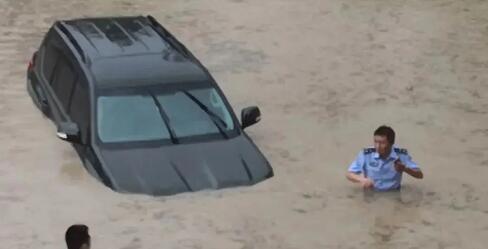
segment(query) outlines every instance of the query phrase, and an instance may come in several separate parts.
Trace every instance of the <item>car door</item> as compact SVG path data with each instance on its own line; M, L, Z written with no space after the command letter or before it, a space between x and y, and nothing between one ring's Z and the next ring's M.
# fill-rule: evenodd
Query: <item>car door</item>
M50 86L53 94L53 102L56 109L58 115L55 123L70 121L70 116L69 118L68 112L70 105L71 96L75 88L76 82L78 77L75 68L73 64L69 59L64 53L60 53L56 65L52 78L50 82Z
M71 121L68 115L68 110L70 103L71 96L74 90L78 75L74 62L74 57L71 52L58 34L55 32L48 36L43 53L42 64L43 86L52 119L57 126L61 122Z
M74 147L88 172L95 177L101 180L101 175L103 175L99 166L100 163L93 150L91 140L91 128L90 101L89 86L85 76L81 73L80 73L75 85L71 99L68 111L69 116L72 122L76 123L80 132L80 144L73 144Z
M77 79L71 94L69 104L67 109L70 121L76 123L79 129L80 133L80 140L82 145L90 145L90 113L89 92L89 88L86 79L83 74L80 73Z

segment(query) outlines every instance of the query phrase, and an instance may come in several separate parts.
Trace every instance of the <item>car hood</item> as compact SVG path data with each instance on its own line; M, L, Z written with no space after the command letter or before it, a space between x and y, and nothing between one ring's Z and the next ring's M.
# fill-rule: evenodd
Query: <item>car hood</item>
M200 143L171 145L158 147L121 149L100 149L103 166L114 190L121 192L140 193L152 195L168 195L190 191L196 191L204 189L214 189L253 184L273 176L273 171L268 162L249 138L245 134L231 139Z

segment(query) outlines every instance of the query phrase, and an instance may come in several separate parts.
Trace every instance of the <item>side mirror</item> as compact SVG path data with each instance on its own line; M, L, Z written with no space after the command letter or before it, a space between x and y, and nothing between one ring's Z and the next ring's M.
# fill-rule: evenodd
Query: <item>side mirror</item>
M249 107L242 109L241 114L241 128L244 129L260 121L261 117L261 114L259 108L256 106L252 106L250 107Z
M72 122L63 122L59 124L57 134L58 138L59 138L66 141L74 143L80 143L80 134L79 129L77 124Z

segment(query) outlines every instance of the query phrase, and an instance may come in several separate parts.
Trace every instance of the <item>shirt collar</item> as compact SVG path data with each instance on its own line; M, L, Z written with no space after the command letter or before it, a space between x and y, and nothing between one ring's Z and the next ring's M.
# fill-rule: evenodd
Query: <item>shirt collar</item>
M380 157L378 152L376 150L373 155L374 158L377 159Z
M394 159L398 159L398 155L395 150L396 147L392 146L390 154L388 158L387 159L391 158ZM373 155L374 158L376 159L380 158L380 156L378 152L376 150Z
M399 158L398 155L395 150L395 147L392 147L391 152L389 156L389 158L395 159L395 160Z

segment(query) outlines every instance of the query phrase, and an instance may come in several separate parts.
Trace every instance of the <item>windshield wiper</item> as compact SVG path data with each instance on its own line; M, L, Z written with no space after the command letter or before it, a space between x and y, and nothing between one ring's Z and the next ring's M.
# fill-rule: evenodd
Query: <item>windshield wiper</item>
M227 126L227 125L218 115L213 112L204 104L200 101L193 95L187 91L185 90L181 90L181 92L182 92L186 95L195 103L209 116L224 138L228 139L229 138L228 134L224 131L224 128L222 128L222 123L226 128Z
M150 92L149 93L158 109L159 112L167 128L170 135L171 140L173 144L178 144L179 142L172 127L170 125L169 118L165 112L164 111L160 103L155 96L155 95Z

